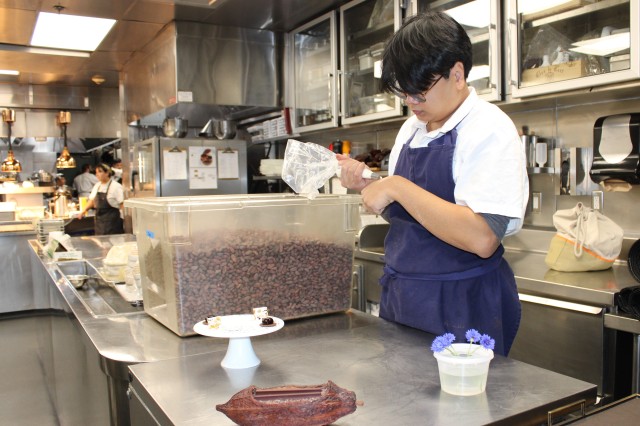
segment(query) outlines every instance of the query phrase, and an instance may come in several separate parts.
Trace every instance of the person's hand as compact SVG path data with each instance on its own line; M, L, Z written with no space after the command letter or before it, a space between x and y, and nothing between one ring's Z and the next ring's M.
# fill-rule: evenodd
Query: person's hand
M340 177L341 185L349 189L360 191L372 182L372 180L362 178L362 173L366 166L363 162L360 162L345 155L340 154L336 154L336 157L340 166Z
M376 214L381 214L388 205L395 201L391 195L391 191L394 184L394 177L390 176L376 181L373 181L361 191L363 206L369 211Z
M86 213L82 211L78 213L77 218L78 219L82 219Z

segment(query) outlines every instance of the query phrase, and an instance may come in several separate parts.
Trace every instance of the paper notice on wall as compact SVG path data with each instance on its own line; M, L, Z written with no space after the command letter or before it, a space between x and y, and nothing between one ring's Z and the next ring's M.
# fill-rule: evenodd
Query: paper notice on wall
M207 168L198 167L194 168L189 168L189 189L215 189L218 187L217 183L216 168Z
M217 171L216 150L214 147L192 146L189 149L189 189L215 189L218 187L217 180Z
M168 149L163 151L163 176L165 180L183 180L187 179L187 153L174 148L175 149Z
M218 179L239 179L239 170L238 151L236 150L227 149L223 150L218 150Z
M190 146L189 149L189 164L190 168L198 167L201 168L216 168L216 150L214 147L198 146Z

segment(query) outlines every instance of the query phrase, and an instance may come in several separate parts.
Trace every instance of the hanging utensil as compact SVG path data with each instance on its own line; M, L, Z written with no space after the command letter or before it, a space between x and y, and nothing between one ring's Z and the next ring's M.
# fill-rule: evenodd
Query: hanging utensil
M221 140L226 139L231 139L235 137L236 131L236 122L229 120L224 120L220 121L216 121L214 128L214 133L217 138Z

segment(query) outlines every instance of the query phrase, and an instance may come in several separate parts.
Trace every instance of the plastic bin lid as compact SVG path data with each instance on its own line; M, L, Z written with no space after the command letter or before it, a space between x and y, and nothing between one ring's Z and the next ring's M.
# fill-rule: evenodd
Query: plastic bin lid
M361 196L357 194L321 194L312 200L303 195L291 194L252 194L250 195L227 195L193 196L135 198L124 200L125 207L129 208L155 211L160 212L179 212L235 209L270 206L311 205L317 205L360 204Z

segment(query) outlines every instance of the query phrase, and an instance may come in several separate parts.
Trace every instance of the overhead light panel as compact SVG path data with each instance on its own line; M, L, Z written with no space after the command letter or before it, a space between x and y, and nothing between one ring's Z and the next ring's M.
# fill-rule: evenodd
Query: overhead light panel
M39 12L35 28L31 42L32 46L48 47L52 48L87 51L94 51L99 45L114 25L116 21L112 19L90 17L53 13Z
M63 56L82 57L90 57L91 53L92 52L75 50L53 48L43 47L36 47L12 44L0 43L0 51L10 51L17 52L34 54L53 55Z
M19 71L15 70L4 70L0 69L0 74L5 75L19 75L20 73Z

